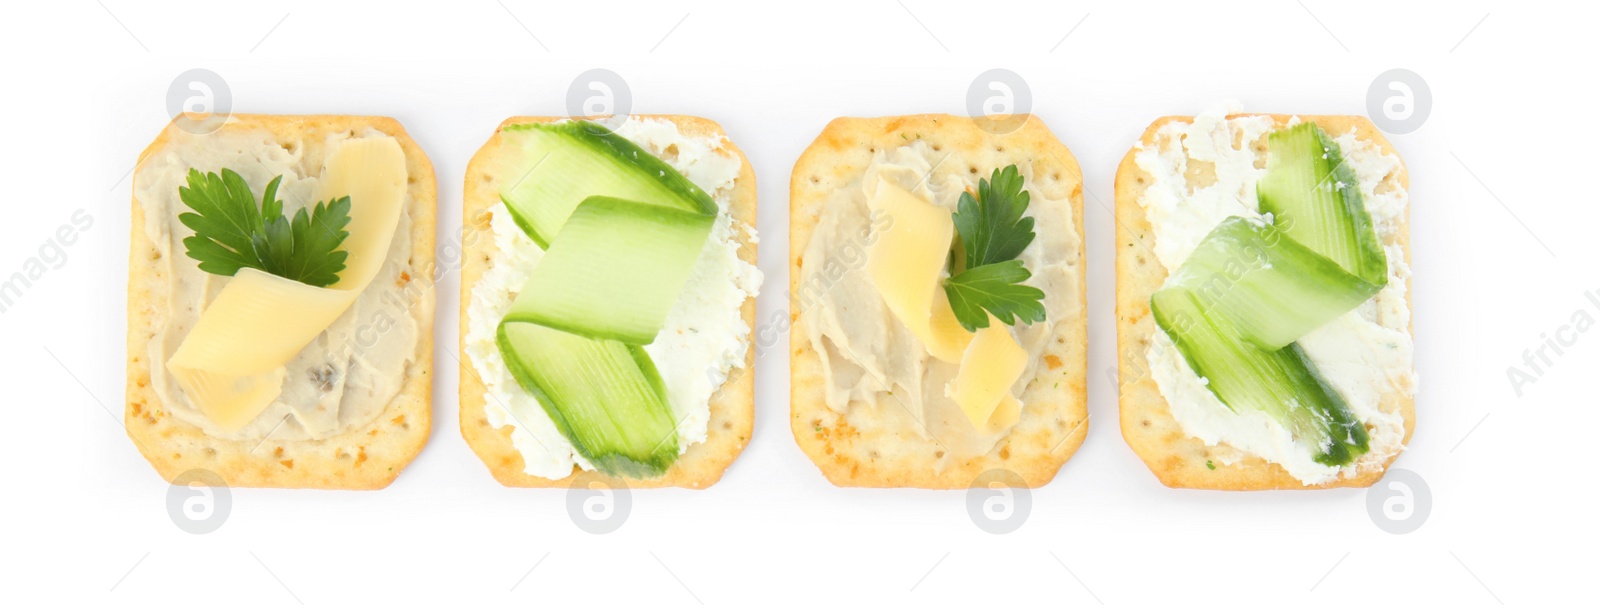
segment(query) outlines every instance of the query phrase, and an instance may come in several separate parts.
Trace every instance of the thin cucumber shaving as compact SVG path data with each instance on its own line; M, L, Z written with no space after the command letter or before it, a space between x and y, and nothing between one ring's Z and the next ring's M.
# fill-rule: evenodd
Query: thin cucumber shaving
M556 123L537 123L506 126L502 135L510 142L521 145L523 172L501 192L502 199L519 226L542 248L546 249L576 207L586 198L601 195L715 216L718 210L714 200L675 169L632 142L597 123L579 120Z
M1193 293L1201 307L1229 321L1243 339L1266 350L1279 350L1315 329L1353 309L1382 289L1349 273L1331 260L1309 249L1272 226L1255 219L1230 217L1214 228L1167 283L1165 289L1182 289Z
M1344 399L1324 378L1295 341L1368 300L1387 284L1388 264L1353 172L1345 163L1337 143L1313 123L1304 123L1269 135L1270 152L1266 173L1257 185L1261 213L1272 215L1273 223L1238 217L1228 218L1214 228L1150 301L1155 320L1211 392L1234 412L1258 411L1274 419L1311 450L1316 463L1340 467L1368 451L1368 433Z
M1208 313L1191 291L1181 288L1163 288L1152 297L1152 312L1158 325L1173 341L1195 373L1206 380L1206 386L1232 411L1260 411L1286 427L1295 438L1309 446L1316 462L1330 466L1344 465L1368 450L1368 435L1363 425L1354 418L1345 400L1324 381L1296 343L1274 350L1263 349L1241 339L1224 316Z
M1308 122L1268 135L1269 155L1266 173L1256 186L1260 213L1274 215L1274 225L1307 247L1332 260L1348 271L1380 288L1387 283L1388 270L1387 259L1374 228L1353 170L1345 163L1339 145L1316 124Z
M609 474L640 478L652 477L664 473L678 455L676 426L660 378L652 361L639 347L615 341L597 340L529 323L507 321L500 326L496 341L518 383L537 399L565 438L596 468Z
M612 339L639 345L654 342L708 239L715 217L666 207L598 196L589 198L576 208L533 272L505 317L505 321L527 321L593 338Z

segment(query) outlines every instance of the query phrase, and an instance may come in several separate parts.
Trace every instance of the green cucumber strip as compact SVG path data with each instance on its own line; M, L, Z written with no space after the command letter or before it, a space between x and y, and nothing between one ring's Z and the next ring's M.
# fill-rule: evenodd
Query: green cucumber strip
M591 196L604 195L713 216L719 210L711 197L666 163L627 139L594 122L577 120L557 123L532 123L503 127L503 136L522 147L526 166L501 193L501 198L522 230L542 248L548 247L580 202Z
M648 479L663 474L678 457L676 425L666 399L661 379L649 357L640 347L615 341L595 340L530 323L502 322L497 333L497 344L517 382L537 399L560 431L583 457L608 475Z
M1315 329L1353 309L1378 292L1381 286L1362 280L1330 260L1259 220L1231 216L1213 229L1167 283L1166 288L1182 288L1192 293L1202 308L1227 320L1247 342L1270 351L1283 348Z
M1297 343L1275 350L1264 350L1240 339L1225 319L1208 313L1191 291L1183 288L1163 288L1152 297L1151 309L1158 326L1171 338L1189 365L1224 404L1236 412L1251 410L1262 412L1285 426L1297 441L1310 446L1315 462L1329 466L1344 465L1368 450L1368 435L1362 423L1356 420L1344 399L1328 385Z
M1272 213L1274 224L1302 244L1337 263L1347 271L1380 288L1388 282L1388 268L1386 255L1379 241L1354 172L1345 162L1338 144L1314 123L1307 122L1269 134L1269 154L1266 173L1256 186L1260 213Z
M504 321L530 322L592 338L616 340L639 346L653 342L683 289L708 238L715 216L607 197L588 197L574 210L534 270L505 317Z

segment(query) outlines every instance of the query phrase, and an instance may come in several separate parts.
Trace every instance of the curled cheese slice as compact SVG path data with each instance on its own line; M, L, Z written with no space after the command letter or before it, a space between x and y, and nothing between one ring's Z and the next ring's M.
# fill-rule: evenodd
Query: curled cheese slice
M206 417L223 430L233 431L243 427L251 421L280 394L286 371L283 366L258 374L240 376L193 368L174 368L169 363L169 368L177 378L180 386Z
M1007 393L995 408L982 428L983 432L990 434L1000 433L1008 430L1018 422L1020 418L1021 402L1011 395Z
M382 267L402 211L408 175L404 153L396 139L388 137L371 137L349 140L339 146L325 161L315 200L330 200L349 195L352 201L348 235L342 246L349 254L339 280L327 289L358 292L364 289Z
M261 413L281 392L285 365L344 312L380 270L399 221L408 176L403 152L396 140L386 137L352 139L342 144L326 159L315 199L325 201L348 195L351 199L349 234L342 245L349 255L338 282L327 288L319 288L253 269L241 269L212 300L166 365L190 400L223 431L239 430Z
M953 397L974 426L991 432L1004 429L1015 423L1020 407L1009 393L1011 387L1021 375L1028 363L1028 354L1017 342L1005 326L991 317L990 326L979 330L963 353L960 367L952 385ZM1008 400L1014 405L1010 408L1004 405ZM994 424L1005 424L997 430Z
M975 335L961 326L944 291L936 285L932 312L929 325L929 335L924 341L931 355L946 362L955 363L961 360L963 351L967 350Z
M885 212L892 221L878 236L868 250L867 272L893 315L918 337L932 356L950 363L958 363L971 335L959 325L939 284L954 234L954 223L950 212L932 204L888 180L880 180L870 206L873 210Z
M332 323L353 302L352 292L316 287L251 268L242 268L207 306L194 326L168 362L168 367L203 368L235 375L260 374L281 366L294 357L318 333Z

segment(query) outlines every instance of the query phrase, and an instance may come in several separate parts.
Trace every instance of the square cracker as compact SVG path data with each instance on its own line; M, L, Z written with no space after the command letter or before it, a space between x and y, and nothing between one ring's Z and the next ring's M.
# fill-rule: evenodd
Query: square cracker
M618 477L610 479L632 488L675 487L702 489L716 483L749 441L754 421L753 377L754 343L745 354L744 368L732 368L726 382L711 397L706 441L690 446L663 476L646 480ZM505 120L471 160L466 170L463 209L463 257L461 278L460 347L465 351L469 310L474 286L495 261L498 252L490 222L489 209L500 202L500 183L520 176L501 172L512 169L501 161L504 128L510 125L561 121L565 117L515 117ZM512 426L494 427L486 419L487 390L470 361L462 357L460 375L460 424L463 437L499 483L511 487L567 487L583 473L575 464L570 476L553 480L526 473L523 458L511 441ZM634 115L639 118L671 121L686 136L722 138L722 152L741 161L741 168L732 188L729 210L733 219L754 227L757 214L755 175L749 161L716 122L698 117L675 115ZM733 230L739 243L738 258L757 265L757 246L746 229ZM740 314L754 336L755 298L745 299Z
M378 489L388 486L425 445L431 429L433 290L428 286L411 308L419 326L417 350L395 399L370 423L329 439L310 441L230 441L209 436L196 426L168 415L150 383L152 365L146 354L149 342L160 330L167 304L166 279L156 248L145 233L143 207L135 197L132 202L131 241L128 288L127 401L124 420L128 434L164 479L171 481L186 470L201 468L217 473L229 486L340 489ZM228 117L221 130L267 130L284 146L301 146L307 166L320 166L326 132L371 128L396 138L405 154L408 172L407 211L412 220L410 274L422 280L432 275L437 186L431 162L395 119L384 117L323 115L293 116L235 114ZM139 162L190 135L179 131L174 120L140 156Z
M920 436L911 416L874 414L867 405L853 401L844 416L826 406L824 371L817 352L803 335L806 315L791 293L791 428L798 445L836 486L966 489L985 471L1004 468L1017 474L1031 488L1048 483L1082 443L1087 427L1086 380L1086 336L1082 178L1075 156L1035 116L1027 115L1016 130L999 135L986 119L947 115L913 115L877 118L839 118L831 122L797 161L791 179L790 292L801 292L801 259L833 191L858 185L875 152L923 140L949 156L934 167L935 175L959 175L973 189L996 168L1014 164L1032 166L1033 185L1053 198L1068 198L1078 240L1077 315L1060 321L1044 354L1061 361L1053 369L1041 364L1041 372L1022 394L1023 410L1018 424L985 455L965 460L940 461L945 453L936 443ZM937 461L948 465L941 471L935 468Z
M1199 438L1188 436L1172 415L1148 370L1147 353L1157 328L1149 310L1150 297L1166 280L1168 273L1153 254L1150 244L1156 238L1139 202L1150 176L1136 165L1137 146L1124 156L1115 180L1115 213L1118 224L1116 272L1121 429L1125 440L1165 486L1225 490L1304 489L1369 486L1378 480L1393 460L1386 461L1383 468L1317 485L1305 485L1278 465L1225 445L1207 446ZM1353 131L1359 139L1374 142L1385 154L1399 156L1391 145L1367 118L1358 116L1299 116L1302 121L1316 123L1334 137ZM1405 441L1409 441L1414 425L1414 398L1393 396L1379 403L1384 409L1398 409L1404 417ZM1154 146L1159 128L1170 122L1192 122L1192 116L1167 116L1154 121L1139 140L1142 146ZM1384 243L1402 245L1410 262L1408 219ZM1214 471L1205 464L1227 453L1243 454L1243 460L1233 464L1214 464ZM1402 188L1410 188L1404 164L1386 177ZM1272 114L1279 129L1286 126L1292 115ZM1250 143L1264 151L1266 136ZM1410 305L1409 279L1406 304Z

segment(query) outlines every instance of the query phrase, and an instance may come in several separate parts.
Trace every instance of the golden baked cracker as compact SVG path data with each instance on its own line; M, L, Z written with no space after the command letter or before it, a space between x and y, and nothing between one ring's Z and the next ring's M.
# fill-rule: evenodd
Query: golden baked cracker
M753 341L745 354L744 368L731 368L727 381L711 397L706 441L690 446L662 476L650 480L615 477L631 488L675 487L703 489L716 483L749 441L754 422L754 345ZM560 117L515 117L505 120L472 159L466 170L463 209L463 260L461 276L460 350L465 351L472 291L483 274L496 262L497 251L488 210L500 201L501 182L520 176L499 174L503 128L514 124L551 122L567 119ZM460 424L463 437L500 483L512 487L567 487L581 470L575 465L573 475L553 480L526 473L522 454L512 445L512 426L494 427L486 419L487 390L469 359L462 352L460 377ZM741 160L742 167L734 182L729 208L732 218L754 227L757 215L756 183L752 165L716 122L703 118L678 115L634 115L638 118L666 120L674 123L682 134L695 137L723 137L722 151ZM740 259L753 265L757 263L757 245L744 229L734 229ZM745 299L740 314L754 336L755 298Z
M401 390L376 419L332 438L312 441L230 441L209 436L196 426L168 415L150 383L152 364L146 355L149 343L162 326L166 301L166 278L159 262L159 251L145 234L143 207L135 197L132 202L131 239L128 292L127 401L124 420L128 434L164 479L172 481L185 471L198 468L215 472L230 486L341 489L379 489L388 486L425 445L431 430L433 290L430 282L410 308L420 328L414 362L408 365ZM319 158L327 132L371 128L396 138L404 152L408 169L407 210L412 223L409 276L424 280L432 278L437 187L431 161L394 118L330 115L292 116L234 114L227 119L221 131L267 131L284 146L300 146L308 158ZM178 132L175 119L140 156L139 163L189 134ZM307 160L307 166L320 169L320 161ZM141 177L135 172L135 192Z
M986 122L963 116L916 115L878 118L840 118L831 122L797 161L791 179L790 292L801 292L801 259L833 191L858 186L875 152L923 141L950 155L934 167L935 176L958 175L975 188L980 177L987 178L993 169L1013 164L1032 167L1033 185L1051 197L1069 199L1078 240L1076 293L1046 292L1047 296L1071 295L1077 299L1078 316L1058 322L1039 374L1024 392L1021 420L987 455L966 460L942 461L943 447L919 435L911 415L878 413L861 402L852 402L844 416L826 407L823 369L810 340L804 337L806 316L796 299L791 297L791 429L798 444L831 482L841 486L885 487L968 488L986 470L1001 468L1017 473L1030 488L1049 482L1083 441L1087 426L1085 285L1081 265L1084 249L1081 171L1073 155L1036 117L1028 115L1016 131L996 135Z
M1121 427L1124 439L1166 486L1226 490L1305 489L1370 486L1384 473L1378 469L1317 485L1305 485L1278 465L1225 445L1207 446L1199 439L1186 434L1172 415L1148 370L1148 348L1157 329L1148 306L1153 293L1163 284L1168 274L1152 251L1155 235L1139 202L1150 176L1136 165L1137 146L1124 157L1115 180L1115 213L1117 221L1117 306ZM1354 130L1358 138L1375 143L1385 154L1399 156L1390 144L1367 118L1359 116L1300 116L1300 120L1317 124L1334 137ZM1408 443L1414 427L1414 398L1388 397L1379 403L1382 409L1398 408L1404 417L1405 439ZM1191 116L1167 116L1154 121L1139 140L1142 146L1154 146L1159 128L1172 121L1193 121ZM1410 261L1408 220L1384 242L1398 244L1406 250L1406 261ZM1410 187L1404 164L1386 178L1402 188ZM1230 454L1243 454L1243 460L1233 464L1208 463ZM1271 114L1280 129L1286 126L1292 115ZM1252 144L1265 151L1265 136ZM1410 305L1409 279L1406 304Z

